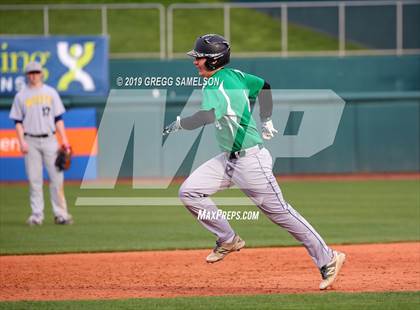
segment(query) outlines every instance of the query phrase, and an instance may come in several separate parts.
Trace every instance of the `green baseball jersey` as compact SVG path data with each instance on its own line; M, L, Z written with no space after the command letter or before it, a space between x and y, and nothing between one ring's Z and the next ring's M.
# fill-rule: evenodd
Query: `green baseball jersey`
M215 113L216 121L215 125L216 129L216 138L222 151L234 152L248 148L262 143L261 137L257 129L255 121L252 117L251 112L250 100L256 99L264 84L264 80L256 76L233 69L224 68L216 72L211 78L216 83L208 83L203 89L203 98L201 106L201 110L209 110L214 109Z

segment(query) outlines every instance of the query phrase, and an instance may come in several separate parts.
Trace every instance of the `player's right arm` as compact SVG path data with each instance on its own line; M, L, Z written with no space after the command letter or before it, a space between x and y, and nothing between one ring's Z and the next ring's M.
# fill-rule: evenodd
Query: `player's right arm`
M214 122L215 122L215 116L214 109L209 110L201 110L197 112L191 116L183 118L181 119L178 115L176 120L164 128L163 135L166 135L172 132L175 132L182 129L192 130Z
M214 109L210 109L212 110L201 110L197 112L191 116L180 119L180 124L183 129L192 130L203 126L209 124L214 123L216 119L215 116Z
M222 117L222 111L221 102L224 102L224 98L216 85L211 87L205 87L203 90L203 96L200 110L191 116L180 119L180 124L183 129L192 130L214 122Z
M22 103L19 96L19 92L15 97L13 102L9 116L9 118L15 122L15 124L16 132L19 143L20 149L23 154L25 154L28 152L29 148L24 138L24 128L23 126L24 112L22 108Z
M182 118L181 119L179 115L176 120L164 128L163 135L166 135L172 132L175 132L181 129L193 130L208 124L214 123L217 118L217 112L215 111L220 111L220 109L217 109L217 102L220 101L216 99L218 91L214 90L204 90L203 95L203 99L200 110L194 114L188 117Z
M25 140L24 137L24 129L21 121L15 121L15 126L18 139L20 147L21 152L25 155L28 151L28 145Z

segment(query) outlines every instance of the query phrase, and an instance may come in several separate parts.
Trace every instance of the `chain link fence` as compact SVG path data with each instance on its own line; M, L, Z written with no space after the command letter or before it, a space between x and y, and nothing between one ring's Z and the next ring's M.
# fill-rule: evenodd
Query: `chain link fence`
M275 57L319 55L387 55L420 54L420 0L405 0L397 1L383 0L369 1L306 1L284 2L237 2L215 3L176 3L165 7L159 3L141 4L62 4L40 5L0 5L0 35L24 36L29 35L105 35L110 37L110 54L112 58L174 58L185 57L185 52L191 48L196 37L204 33L220 33L233 43L233 48L236 56L253 57L257 56Z

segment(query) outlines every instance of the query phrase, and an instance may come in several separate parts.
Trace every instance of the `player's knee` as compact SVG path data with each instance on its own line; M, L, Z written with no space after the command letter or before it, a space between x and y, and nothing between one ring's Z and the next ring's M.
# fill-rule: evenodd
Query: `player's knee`
M178 195L181 201L184 202L190 196L189 193L189 188L186 183L185 181L181 186L179 190Z
M198 203L198 201L208 196L198 189L197 191L197 188L189 186L188 182L184 182L180 188L178 194L180 199L183 203L185 205L193 205Z

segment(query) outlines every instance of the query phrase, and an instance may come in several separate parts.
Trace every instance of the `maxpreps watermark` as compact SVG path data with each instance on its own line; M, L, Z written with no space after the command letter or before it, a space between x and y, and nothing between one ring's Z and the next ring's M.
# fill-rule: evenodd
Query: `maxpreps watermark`
M219 219L228 220L258 220L259 218L259 211L226 211L219 209L217 211L199 210L197 217L198 220L221 220Z
M131 139L132 139L132 189L168 189L181 167L187 167L186 175L195 170L210 157L220 154L214 135L215 126L205 126L200 130L186 130L179 134L172 134L163 140L162 129L174 119L174 115L166 117L167 111L173 113L167 106L169 91L151 88L145 89L111 89L102 116L98 130L98 147L101 151L90 156L81 185L81 189L113 189L117 183L120 170ZM284 90L272 89L273 105L272 118L280 133L264 145L270 149L273 159L282 158L307 158L313 156L334 143L345 103L337 94L330 90ZM181 203L178 197L163 197L158 193L159 197L108 197L104 196L78 197L75 204L79 206L86 205L131 205L135 206L146 205L176 205ZM203 94L201 90L195 88L179 113L180 117L185 117L197 112L197 103ZM235 197L214 197L217 206L247 206L256 205L247 197L237 196ZM232 98L248 95L242 89L228 89L225 94ZM232 213L224 215L230 218L247 218L248 215ZM259 118L258 109L252 109L252 115L258 124ZM207 217L224 216L209 213L200 215ZM98 177L93 180L89 177L92 170ZM300 115L298 123L292 120L297 119L296 115ZM293 124L294 131L287 130Z
M219 78L215 78L211 77L210 78L192 77L168 77L162 76L158 77L154 76L142 77L136 76L138 77L129 76L131 77L122 77L120 76L116 78L116 85L119 87L158 87L169 87L173 86L180 87L191 87L214 86L219 86Z

